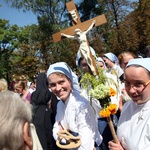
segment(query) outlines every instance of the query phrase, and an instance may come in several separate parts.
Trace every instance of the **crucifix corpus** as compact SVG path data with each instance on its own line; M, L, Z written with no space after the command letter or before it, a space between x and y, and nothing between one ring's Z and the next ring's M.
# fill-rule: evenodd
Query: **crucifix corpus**
M72 18L72 22L73 26L69 28L63 30L59 32L52 35L54 42L56 42L60 41L65 38L76 39L79 43L80 45L79 50L82 57L86 59L87 63L91 70L93 74L94 75L98 75L98 71L96 66L96 62L94 57L92 55L89 44L87 40L86 34L95 26L95 27L103 24L107 22L105 16L103 15L98 16L87 21L83 22L80 21L80 18L75 5L73 1L69 1L71 2L66 3L66 6Z

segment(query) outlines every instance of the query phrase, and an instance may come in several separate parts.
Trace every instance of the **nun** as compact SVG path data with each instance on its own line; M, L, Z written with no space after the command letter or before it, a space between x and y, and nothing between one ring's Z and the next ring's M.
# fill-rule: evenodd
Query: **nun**
M60 150L56 145L55 141L53 137L52 131L55 120L56 111L58 100L54 94L49 90L48 86L48 82L47 78L46 73L39 73L36 79L36 90L32 93L31 97L32 111L33 112L32 117L32 121L35 126L38 137L42 146L43 150L50 150L54 149L56 150Z
M107 72L111 73L115 75L121 80L123 79L123 71L119 65L118 58L116 57L117 56L110 52L105 54L104 53L103 59L108 69Z
M74 150L92 150L100 145L102 141L102 138L98 131L97 123L93 108L91 106L89 101L80 95L77 76L73 73L70 67L64 62L59 62L53 64L49 66L49 68L47 72L47 76L49 81L51 91L58 97L61 99L58 103L57 107L57 111L55 123L53 129L53 135L56 141L57 140L59 139L58 132L63 131L61 130L66 130L72 133L79 135L81 141L81 145L75 148ZM67 146L68 142L64 139L60 142L64 143L62 145L66 144Z
M134 150L132 149L139 150L149 150L150 148L150 91L150 58L136 58L129 61L125 69L125 88L128 94L131 98L132 100L129 101L124 104L119 121L117 130L117 134L119 142L117 144L112 141L109 142L109 149L111 150L115 149L116 150L122 150L124 149L129 150Z
M105 63L103 59L101 57L97 57L97 59L96 59L98 67L102 68L103 69L105 70L103 71L107 71L108 68L107 68Z

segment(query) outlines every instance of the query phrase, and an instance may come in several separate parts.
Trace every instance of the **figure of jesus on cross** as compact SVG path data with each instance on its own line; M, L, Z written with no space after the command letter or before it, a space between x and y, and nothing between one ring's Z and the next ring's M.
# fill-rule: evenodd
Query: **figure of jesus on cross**
M61 33L61 36L64 36L71 39L76 39L79 43L80 44L79 51L82 57L86 59L85 60L87 61L87 63L91 70L94 75L95 73L95 69L93 65L92 64L92 60L90 54L90 50L87 40L87 36L86 38L87 33L91 30L94 25L96 21L94 19L92 23L90 26L87 30L82 32L80 29L75 29L75 34L74 36L65 34L63 33Z
M59 32L52 35L54 42L57 42L61 40L66 37L66 38L75 39L77 40L80 45L79 48L80 53L82 57L86 59L87 63L93 74L94 75L98 75L98 71L96 66L96 62L94 57L92 55L89 44L86 37L88 32L95 26L95 27L105 23L107 22L105 16L103 15L98 16L87 21L83 22L80 21L80 18L76 9L76 7L73 1L69 1L71 2L67 2L66 5L70 14L72 18L72 22L73 26L69 28Z

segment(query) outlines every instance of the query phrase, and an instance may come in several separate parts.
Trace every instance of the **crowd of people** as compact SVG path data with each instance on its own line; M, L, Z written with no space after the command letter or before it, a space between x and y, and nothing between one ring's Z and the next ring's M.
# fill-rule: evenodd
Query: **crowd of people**
M150 99L150 60L149 56L150 46L146 46L146 50L147 58L138 58L131 52L122 52L117 56L111 52L106 53L100 57L97 57L94 49L90 47L91 52L98 68L102 69L105 76L112 79L114 84L112 85L107 80L106 83L114 88L116 92L116 95L110 97L111 103L117 105L117 113L111 116L116 134L117 134L118 142L114 142L113 137L106 118L103 118L99 113L102 108L101 103L97 100L90 97L89 92L92 88L85 89L80 82L82 79L85 73L93 74L93 71L80 51L77 53L76 64L80 71L80 76L77 76L68 65L66 62L57 62L50 65L47 71L38 74L35 81L28 81L21 77L11 85L11 90L5 78L0 79L0 111L2 115L0 117L0 129L1 133L0 138L0 149L5 150L59 150L63 149L82 150L135 150L146 150L150 149L150 111L149 107Z

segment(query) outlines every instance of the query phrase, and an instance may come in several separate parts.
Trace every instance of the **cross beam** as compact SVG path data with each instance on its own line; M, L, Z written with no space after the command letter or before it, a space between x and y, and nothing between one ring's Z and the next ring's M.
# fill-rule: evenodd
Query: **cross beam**
M78 24L71 27L63 30L59 32L52 35L54 42L58 42L65 38L66 37L62 37L61 34L62 33L68 34L70 35L74 35L75 28L76 30L77 28L82 30L83 31L87 30L88 28L91 24L94 19L96 22L95 27L99 26L107 22L105 16L106 15L101 15L96 17L81 23L78 23Z
M74 33L75 29L79 29L83 32L87 30L94 20L97 22L93 25L96 27L106 23L107 22L105 16L106 15L101 15L84 22L81 22L78 12L74 3L73 0L71 1L66 3L66 6L72 18L72 24L73 26L63 30L59 32L52 35L53 39L54 42L58 42L67 37L62 36L61 33L69 35L73 35L72 36L76 33ZM86 44L88 48L86 49L88 53L88 58L90 59L86 60L90 68L90 69L94 67L94 71L92 71L94 75L98 75L98 71L96 65L95 58L93 57L91 52L90 49L88 41L86 39ZM89 60L91 61L88 61Z

